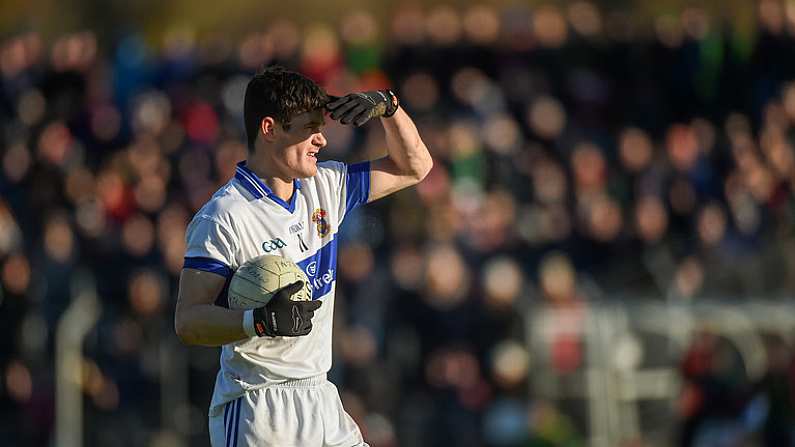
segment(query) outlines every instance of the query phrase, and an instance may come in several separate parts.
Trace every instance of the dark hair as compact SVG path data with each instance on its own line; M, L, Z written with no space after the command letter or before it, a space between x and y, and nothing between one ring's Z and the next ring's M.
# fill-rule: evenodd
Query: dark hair
M288 70L280 66L271 66L260 71L249 82L246 89L244 103L244 118L249 150L253 152L256 139L262 119L267 116L274 118L285 130L289 130L290 122L296 115L323 107L329 100L327 93L312 80L299 73Z

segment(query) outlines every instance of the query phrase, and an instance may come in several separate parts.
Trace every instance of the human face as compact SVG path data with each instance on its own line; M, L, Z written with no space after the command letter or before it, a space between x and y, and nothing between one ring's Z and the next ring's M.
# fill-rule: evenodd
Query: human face
M291 178L308 178L317 174L317 153L328 143L321 131L325 123L324 117L321 109L313 111L302 113L292 119L289 130L285 130L280 125L277 134L277 150L274 162L278 165L284 176Z

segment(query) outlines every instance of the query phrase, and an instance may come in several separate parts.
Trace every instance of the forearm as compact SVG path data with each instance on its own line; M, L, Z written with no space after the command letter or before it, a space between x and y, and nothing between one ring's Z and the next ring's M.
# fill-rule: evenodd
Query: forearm
M388 157L393 161L403 174L413 177L418 181L422 180L428 173L432 167L433 162L429 152L422 140L414 123L401 107L392 117L382 117L381 121L385 130Z
M176 320L176 327L177 333L182 342L189 345L218 346L248 338L243 328L243 317L244 311L227 309L211 304L196 304L184 309L178 309Z

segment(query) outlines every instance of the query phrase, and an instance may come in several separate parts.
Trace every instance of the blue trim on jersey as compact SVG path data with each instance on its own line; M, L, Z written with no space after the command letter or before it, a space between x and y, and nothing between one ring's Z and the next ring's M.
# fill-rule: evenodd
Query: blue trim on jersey
M226 407L230 409L229 413L232 414L228 422L225 426L225 443L226 447L230 447L231 436L232 422L234 419L234 406L236 401L232 401L227 403Z
M369 197L370 185L370 161L360 162L349 166L346 181L346 214L358 206L367 202Z
M228 403L224 406L224 423L225 439L225 443L227 447L229 443L229 426L230 428L229 420L230 406L230 402L226 402Z
M228 405L224 405L224 429L225 427L225 430L228 425L228 419L229 407Z
M336 235L333 239L312 255L305 259L297 263L307 276L312 287L313 292L312 297L313 301L329 293L336 279L337 240Z
M205 257L185 257L184 260L183 268L189 268L217 274L229 279L232 274L232 269L224 263L214 259Z
M297 192L301 187L301 182L297 179L293 180L294 191L290 199L289 203L274 194L270 188L265 183L261 181L257 175L246 166L246 162L242 161L237 164L235 178L241 183L243 187L257 199L267 198L281 206L291 213L295 210Z
M232 447L237 447L238 441L239 415L240 417L241 403L242 397L236 400L236 408L234 420L233 433Z

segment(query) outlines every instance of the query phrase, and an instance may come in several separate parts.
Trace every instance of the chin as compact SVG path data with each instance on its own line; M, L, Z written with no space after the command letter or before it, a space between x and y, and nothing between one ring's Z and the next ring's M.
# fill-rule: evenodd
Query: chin
M306 178L313 177L317 174L318 170L316 166L308 166L296 171L296 178Z

